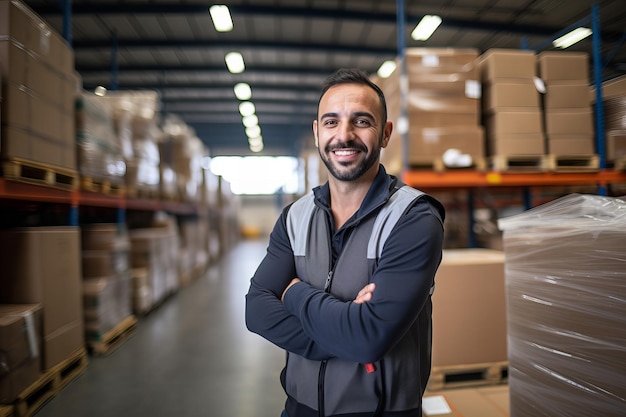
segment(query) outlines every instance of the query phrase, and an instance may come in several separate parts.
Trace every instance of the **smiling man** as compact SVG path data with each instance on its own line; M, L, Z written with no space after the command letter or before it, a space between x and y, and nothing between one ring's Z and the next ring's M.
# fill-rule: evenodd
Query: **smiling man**
M342 69L331 75L323 86L313 130L320 156L330 174L328 181L284 209L271 234L267 253L252 278L246 301L247 328L287 351L287 361L280 378L287 397L282 417L421 416L421 398L430 375L432 294L435 274L441 260L444 210L438 201L388 175L380 162L380 152L388 143L393 127L387 116L385 97L380 89L359 69Z

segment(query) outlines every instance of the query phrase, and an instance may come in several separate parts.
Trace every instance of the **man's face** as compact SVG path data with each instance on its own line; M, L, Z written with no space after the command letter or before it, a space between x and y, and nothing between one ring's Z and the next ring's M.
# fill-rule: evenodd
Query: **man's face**
M322 160L332 176L341 181L351 181L357 179L373 168L377 170L381 149L386 147L391 133L391 123L382 124L382 111L378 96L375 91L367 86L356 84L342 84L329 88L320 101L318 111L318 120L314 121L313 127L316 143Z

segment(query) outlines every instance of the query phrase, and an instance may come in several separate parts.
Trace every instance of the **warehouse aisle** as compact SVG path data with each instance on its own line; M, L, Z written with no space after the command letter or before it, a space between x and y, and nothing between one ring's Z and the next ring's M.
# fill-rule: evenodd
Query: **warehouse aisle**
M152 417L194 417L199 416L222 417L279 417L284 401L284 395L279 383L279 375L284 359L284 354L268 342L246 330L244 320L244 297L252 274L265 252L266 242L245 240L240 242L202 277L181 290L153 312L139 320L137 332L108 357L91 357L86 371L37 412L36 417L109 417L113 416Z

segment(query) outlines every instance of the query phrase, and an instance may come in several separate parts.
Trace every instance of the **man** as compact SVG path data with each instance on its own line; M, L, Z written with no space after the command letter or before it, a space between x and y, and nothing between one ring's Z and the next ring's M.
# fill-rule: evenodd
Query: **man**
M382 92L362 71L342 69L329 77L323 88L313 129L316 147L330 175L328 182L284 209L271 234L267 253L254 275L246 299L246 323L250 331L257 333L287 352L286 365L281 374L281 382L287 395L284 417L421 416L421 400L430 372L432 294L435 274L441 259L443 236L444 209L436 200L403 184L396 178L387 174L380 162L380 150L388 145L393 125L387 119L386 102Z

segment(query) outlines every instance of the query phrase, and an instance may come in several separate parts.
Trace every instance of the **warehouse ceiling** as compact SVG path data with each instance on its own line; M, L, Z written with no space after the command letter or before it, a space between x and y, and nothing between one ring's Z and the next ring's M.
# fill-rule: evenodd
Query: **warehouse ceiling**
M524 39L533 50L552 49L550 41L576 23L592 24L592 2L584 0L237 0L220 2L229 6L234 26L231 32L219 33L213 27L207 8L214 3L192 0L179 2L152 0L26 0L27 4L71 42L75 52L75 65L87 91L99 86L119 90L155 90L159 92L163 114L176 114L192 127L214 155L251 155L233 88L239 81L250 84L265 148L260 154L297 155L304 140L311 140L311 124L315 116L320 84L328 74L340 67L359 67L373 75L384 60L394 59L403 48L422 47L476 48L480 53L492 48L521 48ZM623 0L596 1L601 32L601 79L609 79L626 73L626 50L625 46L626 10ZM413 41L409 34L424 14L438 14L444 21L431 38L424 42ZM231 51L239 51L245 60L245 71L240 74L229 74L223 57ZM591 36L568 49L587 52L592 56L592 41ZM404 33L398 42L398 16L403 16ZM63 4L72 4L70 13Z

